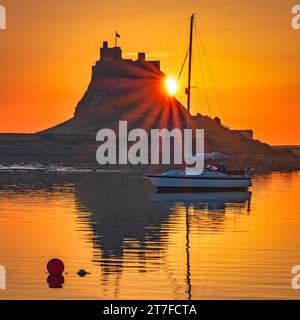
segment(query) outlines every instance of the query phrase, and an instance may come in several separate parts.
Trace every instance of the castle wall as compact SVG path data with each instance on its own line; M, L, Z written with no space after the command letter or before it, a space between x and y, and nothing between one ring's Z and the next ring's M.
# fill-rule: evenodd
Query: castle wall
M103 46L104 47L100 48L100 61L111 61L109 62L120 61L129 62L134 64L140 67L146 67L150 65L155 67L156 69L160 70L160 61L147 61L146 58L146 54L143 52L139 52L136 60L127 59L123 59L122 54L122 49L119 47L114 47L110 48L107 41L103 41Z

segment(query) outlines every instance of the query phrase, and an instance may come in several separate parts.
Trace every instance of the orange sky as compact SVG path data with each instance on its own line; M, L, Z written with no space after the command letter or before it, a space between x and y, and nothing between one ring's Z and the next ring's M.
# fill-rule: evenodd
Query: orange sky
M137 51L146 51L148 58L161 60L161 68L168 75L177 77L188 43L188 20L191 12L197 12L197 25L202 37L222 95L226 109L227 123L231 128L252 128L257 138L272 144L300 144L299 119L300 115L300 32L291 28L291 9L298 1L278 0L253 0L248 2L236 0L177 0L154 1L118 0L105 1L91 0L46 0L39 2L35 0L20 1L10 0L0 0L7 10L7 30L0 30L0 132L35 132L63 121L72 116L76 104L86 90L91 74L91 67L99 56L99 48L103 40L109 40L112 45L115 28L121 35L120 43L125 57L133 58ZM207 83L211 115L223 117L208 78ZM200 101L194 92L191 111L209 114L207 106ZM195 62L193 85L203 88L199 68ZM180 90L176 96L185 104L184 83L180 83Z

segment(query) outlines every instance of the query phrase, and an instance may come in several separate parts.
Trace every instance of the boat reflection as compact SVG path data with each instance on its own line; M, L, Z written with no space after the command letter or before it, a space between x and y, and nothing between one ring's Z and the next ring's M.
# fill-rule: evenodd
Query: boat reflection
M150 201L153 203L159 203L163 206L167 207L171 209L180 205L189 206L193 207L195 209L207 209L208 211L215 210L225 210L227 205L228 208L234 206L237 208L242 208L246 205L248 205L248 209L250 212L251 195L253 194L249 191L238 191L236 192L215 192L193 193L157 193L152 196Z

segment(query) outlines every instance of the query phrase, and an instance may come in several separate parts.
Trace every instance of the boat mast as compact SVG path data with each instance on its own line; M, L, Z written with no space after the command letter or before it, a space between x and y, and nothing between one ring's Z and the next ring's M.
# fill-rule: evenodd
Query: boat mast
M191 292L192 288L191 283L191 276L190 255L190 235L189 216L189 212L187 204L186 207L186 256L187 262L186 260L187 272L186 277L187 287L188 299L190 302L191 298ZM186 92L187 90L187 110L189 114L190 112L190 96L191 82L192 60L192 51L193 31L194 19L195 15L193 13L191 17L190 28L190 35L189 52L189 56L188 77L188 86ZM187 123L188 125L188 120Z
M188 78L187 97L187 109L189 113L190 111L190 97L191 81L192 63L192 54L193 36L193 32L194 20L195 16L193 13L191 17L190 28L190 32L189 51L189 59L188 74Z

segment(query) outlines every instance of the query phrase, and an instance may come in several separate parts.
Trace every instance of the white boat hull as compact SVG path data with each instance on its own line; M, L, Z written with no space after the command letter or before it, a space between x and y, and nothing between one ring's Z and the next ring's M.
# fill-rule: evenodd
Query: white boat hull
M155 175L148 175L148 177L151 182L159 191L166 192L183 192L204 191L224 191L243 190L247 190L252 184L250 177L231 176L221 177L183 176L177 176Z

